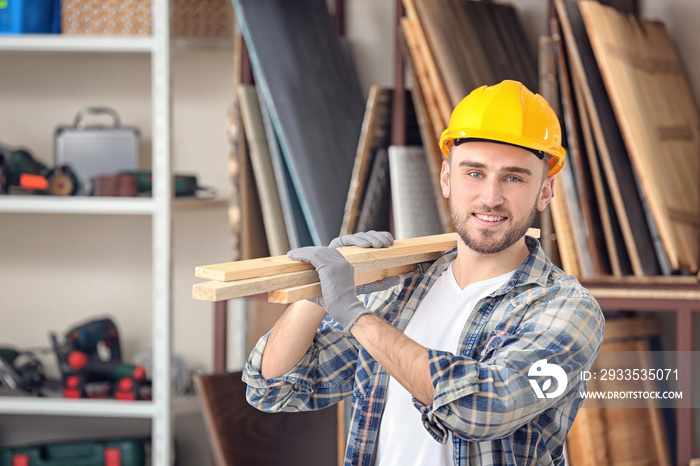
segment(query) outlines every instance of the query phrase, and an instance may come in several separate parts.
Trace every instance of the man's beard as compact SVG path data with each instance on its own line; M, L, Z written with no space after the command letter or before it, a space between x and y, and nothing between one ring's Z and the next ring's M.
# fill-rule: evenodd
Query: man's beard
M466 221L471 220L465 215L472 216L470 211L461 214L453 207L452 196L449 199L449 208L451 220L456 231L467 247L480 254L498 254L514 244L524 236L536 217L537 212L536 205L533 206L529 214L520 222L514 223L503 233L493 231L486 229L482 229L480 239L469 234ZM491 213L498 216L512 218L508 213L486 207L484 207L478 210L483 213ZM497 235L502 235L500 241Z

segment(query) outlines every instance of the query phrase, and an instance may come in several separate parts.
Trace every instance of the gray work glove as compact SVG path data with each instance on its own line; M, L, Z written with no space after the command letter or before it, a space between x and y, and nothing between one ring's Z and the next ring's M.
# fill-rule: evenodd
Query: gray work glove
M310 263L315 267L319 277L322 290L323 306L331 317L341 324L347 333L360 316L370 312L357 297L354 279L354 268L339 251L331 247L317 246L311 246L291 250L286 255L292 259Z
M332 240L328 247L335 248L349 246L354 246L366 248L381 248L391 246L394 240L392 236L389 232L383 231L379 232L372 230L365 232L360 232L348 235L342 235Z
M354 246L366 248L381 248L391 246L394 241L393 237L389 232L369 230L369 231L346 235L342 235L332 240L329 245L330 248L335 248L349 246ZM382 280L362 285L356 286L356 294L363 294L386 290L398 284L400 280L399 277L388 277ZM310 298L308 300L322 307L325 307L322 296Z

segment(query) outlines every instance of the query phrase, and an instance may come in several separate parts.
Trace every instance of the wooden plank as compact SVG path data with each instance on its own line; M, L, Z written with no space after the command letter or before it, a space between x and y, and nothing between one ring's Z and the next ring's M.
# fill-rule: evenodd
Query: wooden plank
M436 65L434 52L430 48L421 19L418 15L414 4L412 0L404 0L404 4L408 18L414 21L415 38L417 42L419 51L429 79L443 122L448 122L452 111L452 105L449 98L441 75Z
M257 86L258 98L268 143L268 147L282 207L284 219L291 249L314 244L295 189L286 163L282 154L278 139L273 126L269 112L260 94L260 90Z
M665 32L663 26L636 18L629 18L608 7L589 1L580 3L581 13L623 136L660 236L673 269L695 272L698 267L698 231L675 216L669 215L669 208L673 208L692 218L698 218L698 174L690 160L697 159L698 143L696 128L700 120L688 121L678 115L678 107L693 97L675 89L669 91L666 75L683 73L677 56L668 50L663 55L654 53L654 45Z
M404 4L415 4L415 6L408 6L407 11L411 18L415 17L420 22L436 64L444 83L451 105L454 106L474 88L480 85L475 69L471 64L470 54L465 48L460 48L463 43L459 38L459 30L455 29L456 22L451 19L454 12L454 3L450 0L413 0L409 2L404 0Z
M361 204L364 197L365 188L373 158L374 151L378 148L388 146L390 138L391 110L393 89L373 85L369 91L359 141L353 167L350 184L346 200L342 225L340 234L350 234L355 233L355 229Z
M356 228L350 233L360 232L373 230L378 231L391 231L391 198L388 154L387 149L382 147L376 150L372 163L372 166L368 175L367 186L364 193L361 206L356 224Z
M582 86L586 106L610 191L632 266L634 275L656 275L661 271L654 250L653 242L648 228L642 200L635 184L629 183L634 177L625 146L597 66L576 0L555 0L555 5L565 39L573 71Z
M225 282L314 269L311 265L303 262L293 260L285 255L281 255L246 261L229 262L195 267L195 277ZM348 247L339 248L340 252L352 263L356 263L389 257L399 257L407 254L442 251L446 251L456 247L458 236L453 233L425 237L396 240L391 247L374 249L370 248Z
M575 276L582 276L581 257L577 254L575 240L575 233L570 212L572 202L569 198L569 193L564 189L556 189L556 194L550 204L551 213L562 267L566 272ZM541 36L539 43L540 78L539 93L556 109L557 98L556 89L554 56L551 37ZM555 188L559 188L559 182L556 182Z
M314 269L294 272L283 273L275 275L236 280L227 282L211 281L193 285L193 299L218 302L224 300L256 295L281 289L317 283L319 279ZM388 257L354 263L355 272L356 276L384 270L394 270L398 267L406 265L414 266L420 262L434 261L444 253L440 252L425 252L405 255L397 257ZM371 275L364 279L372 279Z
M218 277L223 280L211 280L207 282L198 283L193 286L193 298L198 300L217 301L258 294L271 291L318 282L318 276L312 265L301 261L295 261L285 256L271 257L205 266L196 268L196 275L202 278ZM354 267L356 275L374 271L435 260L446 251L456 248L458 237L455 232L433 236L396 240L393 246L380 249L352 247L337 248ZM539 237L538 229L528 229L528 236Z
M350 234L356 232L355 228L361 203L364 198L364 194L373 158L374 151L379 147L385 147L389 144L392 97L393 89L371 86L369 93L361 134L355 159L351 181L345 208L343 223L341 227L341 234Z
M586 237L586 229L574 182L572 163L566 163L558 176L555 185L557 203L562 199L566 206L565 210L570 228L566 239L571 240L574 248L578 268L576 276L583 278L591 278L594 274L593 262ZM540 54L540 93L548 101L559 118L561 114L559 91L559 85L556 75L556 58L552 37L541 36L539 48ZM557 237L563 239L562 234Z
M537 85L538 79L536 67L530 75L526 70L520 66L520 60L514 57L516 47L509 41L516 30L505 31L505 24L502 25L502 16L514 11L514 6L480 1L471 3L479 13L479 22L484 28L484 35L479 37L482 39L482 45L492 65L496 82L500 82L506 79L512 79L520 81L530 89ZM529 52L530 57L533 62L537 61L537 53ZM529 44L528 37L521 37L522 43Z
M221 281L230 281L313 269L312 265L302 262L293 260L283 255L243 261L231 262L195 267L195 277ZM457 233L447 233L431 236L395 240L392 246L385 248L362 248L353 246L337 248L352 264L385 258L400 257L407 254L417 254L428 252L447 251L456 247L458 238ZM539 229L531 228L526 233L531 236L539 239L540 233Z
M661 328L661 322L657 317L651 316L643 316L645 317L625 318L615 318L606 320L604 335L604 341L609 342L632 339L648 338L654 336L658 336Z
M603 407L596 405L594 400L589 399L583 403L567 437L567 448L571 466L592 466L620 464L649 465L670 465L670 456L660 408L656 400L649 400L644 407ZM643 368L654 367L648 359L650 348L649 337L658 337L660 328L654 318L633 319L607 319L604 340L599 354L590 371L599 371L603 368L610 369L636 367ZM631 386L625 381L608 381L604 384L596 378L588 381L588 391L628 390L639 389L638 385ZM659 390L656 386L648 385L645 390ZM630 356L636 356L636 361L630 361ZM646 441L640 442L640 437Z
M272 291L268 293L268 302L282 304L286 304L301 300L319 296L322 294L321 285L318 281L314 283ZM396 276L408 273L415 269L415 263L406 265L383 269L356 275L355 278L355 285L358 286L379 281L389 277Z
M387 149L391 141L395 93L391 88L379 88L381 93L373 97L374 90L370 89L362 136L359 143L350 187L348 195L341 234L350 234L371 229L389 231L391 227L390 222L390 202ZM404 105L404 137L407 144L419 144L421 139L415 110L411 99L406 99ZM405 91L407 98L409 91Z
M532 49L529 38L526 32L517 10L513 5L493 3L493 8L497 9L498 13L496 16L497 23L505 42L506 50L511 61L518 63L518 72L519 80L530 89L534 88L537 82L537 73L538 75L536 51Z
M440 135L447 125L447 120L444 120L439 108L422 56L417 36L419 33L415 24L415 20L403 17L400 22L412 68L423 96L424 106L429 116L429 120L434 137L432 139L439 140Z
M266 257L270 255L265 234L265 228L261 211L261 207L252 167L245 136L246 129L241 120L238 121L239 138L237 147L239 164L239 174L241 226L240 239L241 259L246 260L255 258Z
M442 194L442 189L440 185L440 173L443 161L445 158L442 152L439 148L439 139L434 130L435 126L431 119L430 113L427 108L424 92L426 88L420 85L414 85L411 91L411 95L421 137L421 141L425 151L426 159L430 173L430 179L433 185L433 192L437 204L439 217L443 232L451 232L455 231L450 218L448 201ZM415 65L405 45L404 50L405 60L408 66L408 71L416 75Z
M550 24L559 88L559 93L562 107L560 111L562 126L568 143L567 148L567 163L572 164L575 181L576 192L586 231L587 244L593 263L594 274L598 276L611 274L611 267L607 251L606 237L602 226L601 215L608 215L607 206L599 207L599 202L594 193L594 184L590 167L585 152L586 148L583 133L576 109L578 104L569 75L568 64L562 40L559 23L556 18L552 18Z
M264 125L256 90L253 85L239 85L237 92L242 116L246 129L247 142L250 149L250 156L259 196L269 251L271 255L285 254L290 248L286 227L283 216L281 203L264 129Z
M613 277L618 277L632 274L632 267L625 247L623 235L617 218L613 216L614 206L609 188L603 177L601 165L593 135L590 121L584 100L582 86L578 79L574 79L574 93L578 102L579 119L586 150L586 157L589 165L606 245Z
M236 15L250 52L251 63L275 129L313 239L315 244L327 244L339 234L363 117L365 102L356 71L348 55L344 52L324 0L299 0L292 2L285 0L233 0Z

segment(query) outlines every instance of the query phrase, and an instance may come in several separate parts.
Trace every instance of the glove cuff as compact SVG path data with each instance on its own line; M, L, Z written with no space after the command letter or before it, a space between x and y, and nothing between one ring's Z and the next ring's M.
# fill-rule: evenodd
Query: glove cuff
M366 314L370 314L373 312L368 309L357 299L357 304L352 306L344 313L342 321L340 319L339 322L347 333L350 334L350 329L362 315Z

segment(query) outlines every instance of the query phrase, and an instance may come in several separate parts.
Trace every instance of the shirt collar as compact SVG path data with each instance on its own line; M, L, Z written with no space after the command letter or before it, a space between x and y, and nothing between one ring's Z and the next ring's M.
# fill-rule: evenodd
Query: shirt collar
M502 295L514 288L534 284L545 287L552 268L552 263L546 256L539 240L533 237L525 236L525 241L530 253L515 271L509 280L492 295ZM444 255L435 262L429 272L433 278L439 277L457 256L457 249L455 248Z

